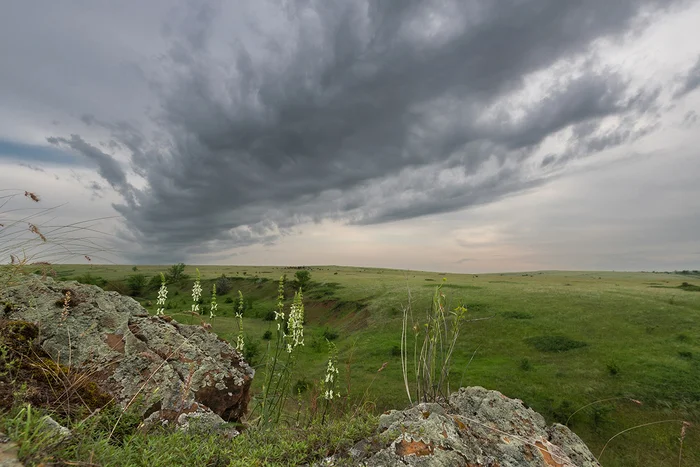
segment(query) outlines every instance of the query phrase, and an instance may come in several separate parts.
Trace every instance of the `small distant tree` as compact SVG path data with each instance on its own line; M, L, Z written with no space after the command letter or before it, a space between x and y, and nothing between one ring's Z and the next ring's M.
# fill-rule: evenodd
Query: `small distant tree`
M147 285L148 281L147 277L143 274L135 274L127 277L127 286L129 287L130 295L139 295L143 290L146 285Z
M225 295L226 294L230 291L232 287L231 282L223 273L217 280L216 283L216 288L217 292L221 295Z
M295 273L295 277L296 281L298 284L302 289L306 289L306 287L310 281L311 277L311 275L309 271L305 270L300 270Z
M183 263L179 263L171 266L168 270L166 274L166 278L168 282L175 282L187 278L188 276L184 274L184 272L186 265Z

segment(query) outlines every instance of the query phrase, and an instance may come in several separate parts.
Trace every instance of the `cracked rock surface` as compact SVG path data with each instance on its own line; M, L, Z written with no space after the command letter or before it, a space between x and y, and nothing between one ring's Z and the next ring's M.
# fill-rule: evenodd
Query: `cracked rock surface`
M231 345L199 326L185 325L167 317L153 317L134 299L90 285L81 284L73 281L61 282L29 275L20 284L5 290L0 300L6 304L2 312L2 319L33 322L39 329L38 343L56 362L84 371L123 407L133 402L149 420L177 422L183 414L208 413L206 419L214 422L239 421L247 410L254 371ZM67 290L70 294L68 313L62 313Z
M477 387L467 387L453 393L445 403L422 403L404 411L391 411L381 416L377 436L370 441L363 441L359 447L350 451L350 459L338 459L338 464L349 461L354 465L377 466L469 466L514 467L518 466L567 467L599 467L597 460L579 437L566 427L558 424L548 427L540 414L525 406L520 400L508 398L499 392Z

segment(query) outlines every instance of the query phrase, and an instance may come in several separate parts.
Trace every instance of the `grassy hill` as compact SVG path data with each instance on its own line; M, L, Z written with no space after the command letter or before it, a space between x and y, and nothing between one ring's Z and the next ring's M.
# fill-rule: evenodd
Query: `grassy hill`
M403 309L410 299L414 318L419 320L429 306L434 288L441 283L450 305L465 304L473 321L465 324L454 357L451 382L454 389L462 385L480 385L520 399L552 421L564 422L580 407L604 399L574 414L568 424L597 454L611 436L632 426L667 420L686 420L694 423L684 440L683 465L700 465L700 331L700 278L691 274L545 271L541 272L467 275L382 269L316 266L306 268L311 274L311 282L304 292L306 312L306 341L293 380L312 385L322 376L326 359L326 338L332 338L338 348L343 394L360 401L366 394L379 411L407 406L398 352ZM278 278L285 273L291 281L297 269L280 267L201 266L206 309L212 282L224 273L231 281L232 291L218 297L219 315L212 321L213 331L232 341L237 331L233 310L240 289L245 299L244 328L256 355L248 355L257 364L266 350L265 331L273 329L273 323L264 319L275 307ZM602 465L678 465L680 422L659 423L630 431L614 439L605 451ZM100 266L57 265L59 278L105 279L104 287L128 292L125 277L141 273L149 278L167 270L164 266ZM195 268L189 265L184 272L191 277L170 287L168 314L185 323L196 321L182 312L190 308L190 290ZM150 311L155 313L156 288L146 288L135 297ZM386 362L386 369L376 372Z

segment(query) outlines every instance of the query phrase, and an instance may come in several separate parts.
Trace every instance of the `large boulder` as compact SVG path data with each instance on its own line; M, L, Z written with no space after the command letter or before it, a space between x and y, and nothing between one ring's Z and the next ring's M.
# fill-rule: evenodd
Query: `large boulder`
M531 466L546 467L599 467L599 463L581 439L566 427L558 424L548 427L540 414L524 406L520 400L508 398L499 392L487 390L481 387L468 387L455 392L443 403L422 403L403 411L390 411L380 417L378 434L374 439L364 441L350 451L351 463L369 466L488 466L511 467Z
M4 304L1 318L34 323L39 329L38 345L57 362L88 374L123 407L134 406L152 422L177 422L195 417L210 421L239 421L246 412L254 371L232 346L201 326L183 325L170 318L150 316L134 299L93 286L72 282L57 282L49 278L41 279L36 276L27 276L19 284L0 291L0 303ZM68 308L63 307L68 296Z

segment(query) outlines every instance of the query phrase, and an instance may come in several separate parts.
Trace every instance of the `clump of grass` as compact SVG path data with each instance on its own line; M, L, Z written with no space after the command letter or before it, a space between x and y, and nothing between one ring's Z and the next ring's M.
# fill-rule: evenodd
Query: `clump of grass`
M543 352L563 352L587 346L588 344L584 342L575 340L565 336L557 335L547 335L543 336L538 336L526 338L524 341L536 349Z
M698 292L700 292L700 286L686 282L683 282L678 288L685 291Z
M413 347L413 375L415 379L415 401L435 401L439 398L448 396L450 392L449 379L452 356L460 333L461 325L466 317L467 309L461 305L449 311L446 304L446 298L442 290L443 284L435 288L431 305L426 312L425 323L413 321L409 289L409 303L404 309L402 326L401 349L402 370L405 388L410 403L413 401L408 380L409 367L407 337L409 330L409 317L412 322L411 327L414 336ZM419 350L419 341L422 336L422 342Z
M521 370L525 371L529 371L532 369L532 365L529 359L527 358L522 358L520 361L519 366Z

